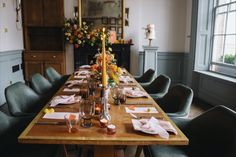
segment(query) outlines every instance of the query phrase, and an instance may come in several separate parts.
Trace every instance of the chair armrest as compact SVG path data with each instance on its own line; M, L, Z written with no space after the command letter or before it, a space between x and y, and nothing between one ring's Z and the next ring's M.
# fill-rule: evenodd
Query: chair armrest
M172 113L168 113L166 114L170 117L186 118L188 117L188 113L187 113L183 111L177 111L179 112Z
M146 91L145 87L146 89L150 84L152 82L148 82L144 83L139 83Z
M135 75L137 76L132 76L136 79L137 79L141 77L142 76Z
M159 99L163 97L164 97L165 94L157 93L159 94L148 94L154 99Z
M173 118L175 117L171 118L174 123L178 126L180 130L184 131L188 124L189 125L191 121L191 119L181 118Z

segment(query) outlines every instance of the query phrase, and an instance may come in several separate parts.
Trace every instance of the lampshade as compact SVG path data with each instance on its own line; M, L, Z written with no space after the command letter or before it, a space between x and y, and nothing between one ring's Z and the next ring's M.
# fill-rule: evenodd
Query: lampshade
M146 33L146 39L155 39L155 28L154 24L148 24L146 30L147 30Z

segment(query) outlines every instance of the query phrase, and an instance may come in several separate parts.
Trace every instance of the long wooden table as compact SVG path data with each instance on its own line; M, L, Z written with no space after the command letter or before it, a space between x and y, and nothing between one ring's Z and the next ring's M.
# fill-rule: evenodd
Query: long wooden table
M119 145L153 145L157 144L162 145L188 145L188 140L187 138L155 102L149 95L149 98L138 98L142 101L142 99L149 99L154 103L146 105L144 104L134 105L137 106L154 106L159 112L154 114L150 113L141 114L142 116L147 117L153 116L165 120L170 121L171 123L177 131L179 135L170 135L170 139L164 139L157 135L153 135L147 134L134 130L131 120L132 118L127 112L126 114L125 107L129 105L122 104L118 106L113 104L113 100L109 100L110 105L111 103L111 108L109 112L112 118L111 123L116 125L116 134L112 135L108 135L106 132L106 129L99 127L99 122L95 118L92 120L94 125L90 128L86 128L80 127L78 132L74 133L68 133L66 125L39 125L35 123L45 121L47 122L52 121L63 121L61 120L55 120L43 119L44 112L43 112L45 108L49 108L47 103L44 107L27 127L18 138L19 142L23 143L42 144L67 144L90 145L94 145L94 156L101 157L110 157L115 156L114 146ZM54 108L56 112L79 112L79 104L73 104L71 105L63 105ZM62 95L69 94L62 91L64 86L54 95ZM135 81L136 86L140 87L143 90L141 86ZM68 79L72 80L74 78L73 75Z

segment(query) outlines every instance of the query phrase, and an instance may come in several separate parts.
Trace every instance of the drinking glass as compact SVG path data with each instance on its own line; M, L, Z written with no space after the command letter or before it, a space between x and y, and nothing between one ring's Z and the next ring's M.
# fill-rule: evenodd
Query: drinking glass
M114 103L117 105L121 104L120 103L120 98L119 100L120 95L119 97L120 92L119 94L119 88L117 87L115 87L111 89L111 93L113 100L114 98Z
M95 91L97 87L97 82L95 80L91 79L88 81L88 83L89 95L95 96L93 95L95 95Z
M83 100L82 101L80 105L80 113L82 120L82 121L81 125L86 128L91 127L92 125L92 120L95 110L95 103L94 99L91 100L85 99Z
M72 133L79 131L78 130L79 128L78 124L79 126L79 119L80 117L75 114L69 113L71 114L67 114L64 116L67 128L69 133L73 132Z
M125 92L123 88L122 87L119 91L119 100L121 104L125 103L126 101L126 97Z

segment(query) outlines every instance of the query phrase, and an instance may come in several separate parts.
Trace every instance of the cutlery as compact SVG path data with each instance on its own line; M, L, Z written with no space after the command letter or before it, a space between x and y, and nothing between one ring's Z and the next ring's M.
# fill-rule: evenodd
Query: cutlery
M34 124L41 125L65 125L65 122L37 122Z

